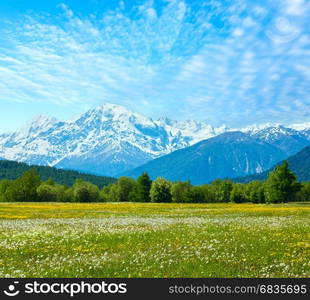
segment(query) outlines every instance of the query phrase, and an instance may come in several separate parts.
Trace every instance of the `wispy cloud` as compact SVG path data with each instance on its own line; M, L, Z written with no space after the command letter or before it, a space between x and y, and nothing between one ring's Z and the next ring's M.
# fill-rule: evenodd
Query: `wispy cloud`
M214 0L204 1L173 1L147 1L128 8L127 1L120 1L118 7L103 13L83 16L64 3L58 5L59 14L55 16L33 14L25 16L19 21L10 21L0 31L0 102L6 101L27 102L42 104L49 102L59 106L87 105L91 106L106 102L114 102L153 116L166 115L176 118L195 118L205 120L216 125L223 122L235 127L256 122L300 122L309 118L310 106L310 90L309 65L310 45L309 30L306 24L309 17L309 6L306 1L299 0L275 1L233 1L229 4Z

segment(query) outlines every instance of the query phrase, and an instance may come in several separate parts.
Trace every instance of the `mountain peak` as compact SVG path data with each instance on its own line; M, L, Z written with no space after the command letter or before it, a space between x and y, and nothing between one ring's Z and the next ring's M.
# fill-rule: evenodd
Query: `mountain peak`
M251 137L247 134L243 132L239 131L228 131L226 132L225 132L212 138L214 140L220 140L227 143L236 142L247 141L251 139Z
M279 124L273 123L267 123L263 124L254 124L241 129L237 129L243 132L253 134L260 131L265 129L268 128L275 127L279 126Z
M164 124L168 125L172 125L176 122L175 121L167 117L161 117L156 121L159 123L164 125Z
M88 112L100 113L104 115L111 116L118 116L122 115L133 116L150 119L150 118L141 115L141 114L134 112L130 109L124 106L116 104L108 103L104 103L94 108L89 110Z
M71 120L70 123L74 123L79 126L83 124L92 124L92 126L97 126L101 127L101 124L108 122L128 122L129 119L137 115L125 107L120 105L109 103L105 103L101 105L91 109Z
M39 114L41 115L38 115L28 122L26 124L22 129L18 132L19 136L27 136L31 134L33 134L38 131L43 130L50 127L58 121L56 118L43 114Z
M125 111L127 112L134 113L128 109L124 106L118 105L119 104L107 103L103 103L103 104L93 109L96 111L100 111L104 112L106 111L125 112Z
M293 124L289 126L287 127L289 127L296 130L310 130L310 122L306 122L304 123Z
M264 135L268 135L273 134L271 135L288 134L295 134L297 131L291 128L288 128L278 124L268 127L264 128L254 133L257 135L261 135L260 134Z
M44 125L48 123L54 123L58 121L56 118L43 114L40 114L38 115L34 118L33 119L31 122L32 123L34 123L38 125L42 124Z

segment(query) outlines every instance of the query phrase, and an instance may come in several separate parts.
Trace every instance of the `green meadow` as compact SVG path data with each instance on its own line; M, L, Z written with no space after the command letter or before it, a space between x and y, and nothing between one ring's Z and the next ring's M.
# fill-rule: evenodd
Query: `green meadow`
M264 204L172 204L138 203L0 203L0 277L180 277L310 277L310 203L297 203L268 205Z

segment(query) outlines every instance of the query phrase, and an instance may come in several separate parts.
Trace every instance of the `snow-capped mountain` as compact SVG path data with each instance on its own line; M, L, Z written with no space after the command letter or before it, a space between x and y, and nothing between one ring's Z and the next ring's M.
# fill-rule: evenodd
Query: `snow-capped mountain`
M265 128L257 131L252 132L248 133L253 137L260 140L264 141L282 150L287 156L291 156L299 151L303 148L309 145L310 140L308 135L305 130L298 131L294 129L285 127L280 125L274 126Z
M175 150L189 146L202 139L208 138L224 131L224 128L214 128L206 124L193 121L179 122L162 118L156 121L133 112L121 106L112 104L106 104L90 110L75 119L63 122L44 116L40 116L32 121L16 133L0 135L0 157L7 159L25 162L31 164L46 165L94 173L114 175L131 168L133 168L162 155L167 154Z
M189 146L228 131L234 131L224 126L216 128L203 122L191 121L180 122L164 118L154 120L131 111L121 106L113 104L105 104L99 107L92 109L72 120L66 121L61 121L42 115L28 123L20 130L14 133L0 135L0 157L11 160L20 161L31 164L46 165L104 175L112 176L141 165L151 160ZM279 126L264 125L245 128L241 131L255 138L286 148L288 155L294 154L310 141L310 127L299 125L300 130ZM283 144L282 140L289 140Z

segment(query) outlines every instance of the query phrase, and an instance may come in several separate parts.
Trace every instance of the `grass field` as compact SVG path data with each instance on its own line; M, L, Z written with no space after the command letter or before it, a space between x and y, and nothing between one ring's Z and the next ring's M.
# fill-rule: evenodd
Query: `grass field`
M153 204L113 203L91 204L43 203L0 203L0 277L310 277L310 203L278 205L229 204Z

